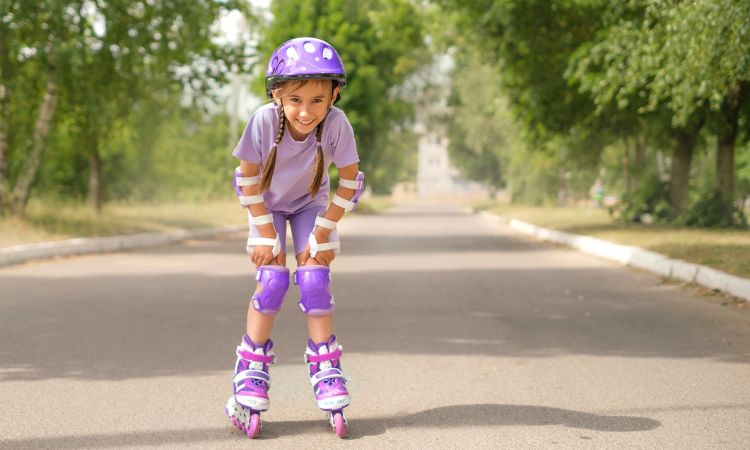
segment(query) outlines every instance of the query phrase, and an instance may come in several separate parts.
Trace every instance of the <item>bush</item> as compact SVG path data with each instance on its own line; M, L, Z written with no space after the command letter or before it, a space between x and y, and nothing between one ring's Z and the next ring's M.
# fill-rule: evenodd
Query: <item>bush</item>
M617 220L628 222L668 222L674 217L674 213L668 199L668 183L660 181L656 176L644 180L635 191L624 194L618 203L608 208L610 216Z
M747 219L742 210L731 203L723 200L719 192L707 192L699 195L677 219L675 220L676 224L691 227L708 228L715 227L747 227Z

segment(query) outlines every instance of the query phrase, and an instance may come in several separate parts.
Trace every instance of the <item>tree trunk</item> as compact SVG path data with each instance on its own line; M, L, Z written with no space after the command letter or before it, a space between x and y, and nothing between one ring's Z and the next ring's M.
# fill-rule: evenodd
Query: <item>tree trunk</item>
M558 202L558 205L563 206L567 203L567 186L566 173L566 169L564 165L562 165L559 170L559 179L558 194L557 198Z
M636 149L634 165L633 169L631 173L631 192L637 189L639 184L640 176L642 173L646 155L646 150L647 142L645 136L638 136L636 139Z
M699 127L697 130L683 129L673 130L673 137L675 141L675 145L672 159L669 192L670 203L676 214L682 213L687 208L688 202L689 174L695 145L699 131Z
M90 164L89 198L89 204L94 212L97 213L101 210L101 195L102 191L101 186L101 161L99 153L98 142L95 137L93 143L89 160Z
M623 179L624 185L626 192L632 192L632 186L630 170L630 160L631 162L630 153L630 148L629 141L626 137L624 140L623 173Z
M747 95L748 87L745 83L730 86L721 108L723 123L720 129L716 155L716 176L715 189L722 203L722 210L728 223L732 223L734 192L734 164L735 144L739 129L738 125L741 105Z
M56 107L58 96L56 83L52 80L48 80L46 86L43 102L35 125L32 148L23 170L15 184L12 195L11 201L13 214L17 216L23 216L28 202L31 186L35 178L42 156L50 126Z

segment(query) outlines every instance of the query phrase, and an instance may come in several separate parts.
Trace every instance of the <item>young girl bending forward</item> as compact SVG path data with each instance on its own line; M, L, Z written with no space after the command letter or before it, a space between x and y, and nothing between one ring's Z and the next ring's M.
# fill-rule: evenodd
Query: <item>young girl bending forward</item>
M352 211L364 187L364 176L358 169L359 160L351 126L343 111L333 106L346 82L344 67L337 52L330 44L316 38L296 38L284 43L271 55L266 72L266 92L273 102L260 107L252 116L233 154L242 161L235 174L235 187L242 205L247 208L250 227L247 249L256 268L257 287L248 309L246 334L237 349L233 395L227 403L226 412L231 421L253 438L261 428L260 413L268 409L269 365L275 361L270 336L274 320L290 284L290 273L286 266L286 228L288 220L292 232L297 269L293 275L300 292L299 307L306 316L309 337L305 357L318 406L329 413L329 421L340 438L347 432L343 409L351 403L340 364L342 349L333 333L333 298L330 292L330 265L339 247L336 225L346 211ZM327 171L331 162L339 169L340 181L332 201L328 205L329 181Z

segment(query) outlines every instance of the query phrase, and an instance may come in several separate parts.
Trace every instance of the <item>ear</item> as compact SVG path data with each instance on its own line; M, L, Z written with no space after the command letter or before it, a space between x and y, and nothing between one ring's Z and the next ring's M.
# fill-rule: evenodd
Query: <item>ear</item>
M333 106L333 105L336 100L339 93L340 88L337 85L333 90L331 99L330 104L329 106Z
M281 95L280 88L276 88L271 91L274 102L277 106L282 106Z

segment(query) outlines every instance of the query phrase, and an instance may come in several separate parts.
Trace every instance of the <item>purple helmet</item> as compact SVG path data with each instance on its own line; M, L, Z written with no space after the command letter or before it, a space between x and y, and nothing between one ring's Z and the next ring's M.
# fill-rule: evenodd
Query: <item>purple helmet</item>
M346 76L343 64L336 50L328 43L320 39L309 37L302 37L289 40L278 47L270 57L266 71L266 94L271 97L271 90L275 88L279 82L289 80L312 79L330 79L338 83L339 87L344 87L346 83Z

